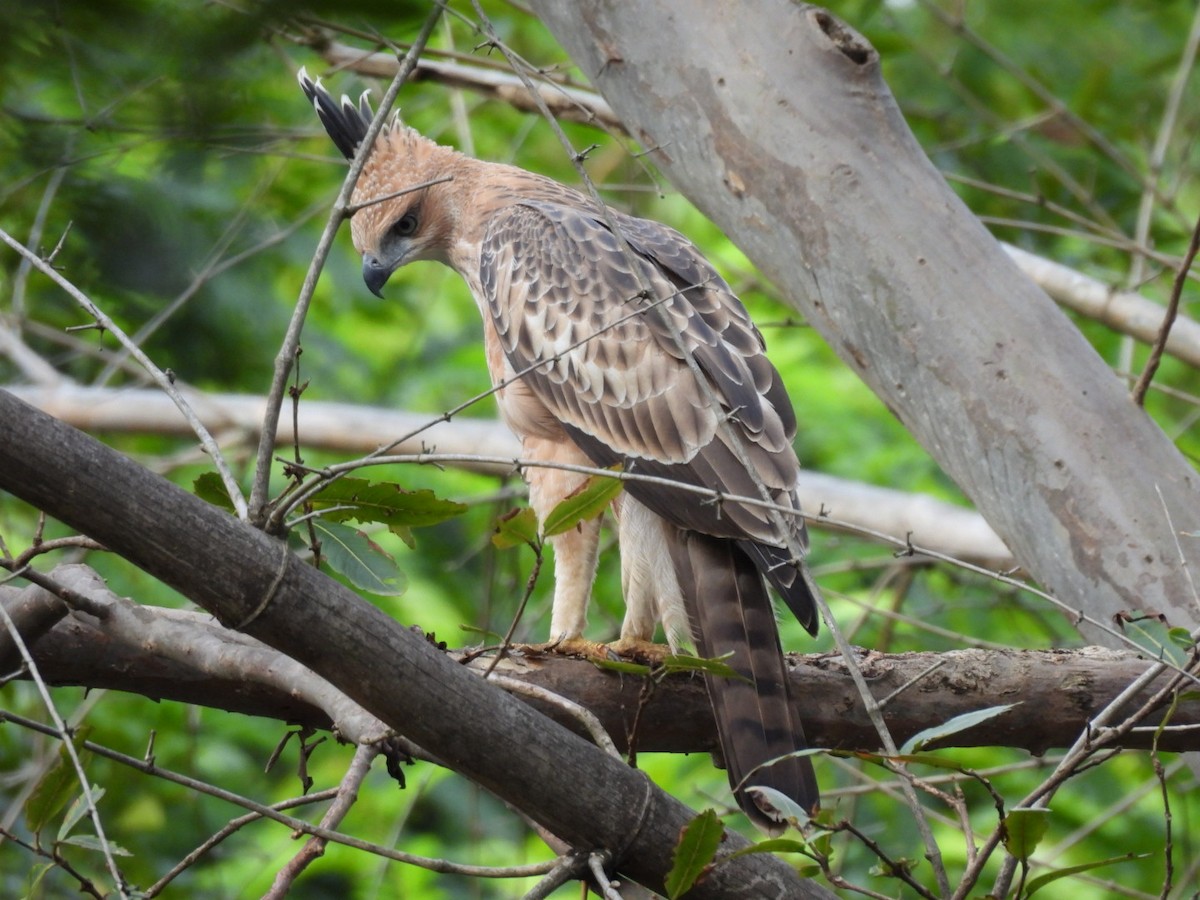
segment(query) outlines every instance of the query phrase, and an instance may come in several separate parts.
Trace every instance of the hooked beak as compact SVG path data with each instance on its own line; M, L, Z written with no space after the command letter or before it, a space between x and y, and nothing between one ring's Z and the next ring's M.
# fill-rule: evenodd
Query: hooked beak
M388 266L376 257L366 253L363 257L363 280L370 291L378 297L383 298L381 290L388 280L394 269Z

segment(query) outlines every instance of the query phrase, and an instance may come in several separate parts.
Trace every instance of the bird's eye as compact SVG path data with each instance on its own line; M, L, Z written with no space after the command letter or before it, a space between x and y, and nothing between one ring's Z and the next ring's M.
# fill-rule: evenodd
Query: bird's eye
M416 216L412 214L407 214L402 217L391 227L394 234L400 237L406 237L411 235L417 230L418 224L418 220Z

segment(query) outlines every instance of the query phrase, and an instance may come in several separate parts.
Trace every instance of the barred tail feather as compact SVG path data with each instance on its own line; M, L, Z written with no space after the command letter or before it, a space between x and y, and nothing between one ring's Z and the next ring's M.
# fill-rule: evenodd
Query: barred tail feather
M790 690L787 667L781 650L773 606L755 562L734 542L680 529L671 543L672 557L687 606L698 651L705 658L724 657L740 678L706 677L723 756L738 804L757 827L775 836L787 827L777 810L745 789L757 786L772 787L811 812L819 808L819 793L811 762L806 758L790 758L754 771L769 761L807 747L800 718Z

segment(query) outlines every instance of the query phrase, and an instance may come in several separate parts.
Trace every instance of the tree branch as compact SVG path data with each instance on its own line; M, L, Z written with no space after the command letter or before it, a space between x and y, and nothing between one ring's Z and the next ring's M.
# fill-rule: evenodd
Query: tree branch
M318 676L256 640L218 625L206 614L144 606L112 595L102 584L87 586L82 565L56 569L53 578L76 589L87 589L104 617L75 610L31 646L34 658L47 683L120 690L159 699L181 701L323 729L335 726L340 735L357 743L377 739L386 728ZM860 663L898 742L963 713L1009 703L1022 704L1016 711L952 736L949 746L1008 746L1038 754L1074 743L1094 716L1153 663L1132 653L1093 647L1067 651L1000 651L966 650L943 653L871 654ZM644 679L604 672L587 661L546 654L505 657L494 670L506 677L558 695L591 711L624 753L640 712L636 743L638 752L706 753L718 747L703 682L682 674L657 681L643 707ZM871 750L879 743L842 661L834 656L792 654L792 676L812 745L833 748ZM1181 700L1158 744L1160 750L1200 750L1200 701ZM586 738L590 735L570 711L554 703L526 700L538 710ZM1150 749L1154 729L1137 730L1122 745L1130 749ZM62 603L38 588L0 590L5 605L34 591L62 607ZM1128 711L1136 708L1157 688L1154 683L1126 703ZM469 662L468 669L481 676L493 661L483 657ZM453 653L459 663L473 654Z
M1003 242L1002 247L1022 271L1058 303L1085 317L1096 320L1121 333L1129 335L1147 344L1154 344L1162 330L1167 313L1162 305L1138 293L1116 290L1111 286L1071 268L1028 252ZM1200 324L1194 319L1177 316L1167 336L1165 351L1192 366L1200 368Z
M411 79L435 81L449 87L469 89L485 97L506 103L516 109L534 113L539 112L539 107L521 80L510 71L478 64L466 64L421 58L417 64ZM563 85L548 79L539 88L540 97L559 119L595 125L610 131L623 132L624 128L605 100L594 91ZM367 52L327 38L322 35L307 41L333 68L353 71L364 77L393 78L399 66L395 54Z

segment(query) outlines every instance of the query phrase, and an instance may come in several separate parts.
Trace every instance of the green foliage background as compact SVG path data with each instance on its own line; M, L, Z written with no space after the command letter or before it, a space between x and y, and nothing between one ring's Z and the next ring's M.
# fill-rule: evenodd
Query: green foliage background
M37 245L49 251L65 234L55 265L131 334L170 309L141 347L183 381L214 391L262 393L308 262L344 171L295 85L294 68L325 69L317 54L295 40L316 19L404 43L429 12L425 3L310 3L301 22L292 5L108 0L5 5L0 41L0 227L24 240L43 219ZM946 26L926 3L861 1L831 7L881 49L887 78L921 144L970 205L1004 239L1122 287L1129 276L1143 179L1153 174L1166 196L1155 202L1150 234L1158 252L1180 254L1196 211L1198 97L1191 86L1160 173L1147 162L1195 10L1184 2L940 2L948 16L963 5L969 34ZM597 144L586 165L613 204L677 226L707 252L751 308L791 389L801 423L797 449L806 467L962 503L956 488L814 332L795 322L739 251L623 141L586 127L567 125L576 148ZM301 372L311 398L439 413L488 387L475 305L454 274L428 263L394 276L384 302L365 291L347 234L342 234L322 278L305 333ZM1036 648L1077 645L1075 633L1046 605L955 569L929 568L899 579L888 550L845 536L817 533L812 562L855 643L885 651L953 649L978 642ZM406 595L376 601L391 614L457 646L506 630L533 561L527 551L496 551L488 540L496 517L519 502L519 483L413 466L371 474L469 504L466 515L418 532L416 549L380 536L409 577ZM269 773L262 768L285 728L222 712L63 688L53 696L64 715L93 725L92 739L139 757L154 730L157 763L270 803L299 793L294 742ZM548 851L511 812L461 778L418 764L403 791L381 771L373 773L343 830L420 854L476 864L509 865L548 858ZM1164 810L1148 756L1130 754L1083 775L1054 805L1049 837L1059 867L1137 852L1150 855L1069 883L1076 897L1157 896L1163 882ZM238 812L227 805L94 757L88 772L107 792L101 806L110 837L133 854L120 861L132 882L145 888ZM429 136L491 160L511 162L575 183L571 162L547 126L506 106L419 82L400 94L405 119ZM88 323L74 302L0 252L0 311L36 351L77 382L134 385L141 381L109 336L63 329ZM300 881L293 897L517 897L527 885L442 875L334 847ZM260 895L299 845L281 828L260 823L240 831L183 874L165 895L236 898ZM857 790L879 773L819 762L835 814L853 818L895 858L921 859L922 849L894 797ZM1198 453L1196 372L1168 358L1148 408L1189 457ZM11 811L2 823L20 832L24 785L57 744L0 724L0 796ZM724 776L706 758L640 758L657 782L697 807L729 804ZM503 39L538 66L570 66L539 22L513 5L486 3ZM110 441L188 485L208 467L189 441L110 435ZM1009 750L973 750L951 754L963 765L990 772L1011 804L1044 774L1038 761ZM1167 756L1177 867L1199 854L1193 775ZM90 554L117 593L158 605L183 602L121 560ZM596 593L592 635L615 637L621 617L616 561L608 553ZM0 845L0 895L17 897L29 890L37 860L9 841ZM900 888L869 870L875 861L860 845L838 838L836 855L845 878L891 895ZM432 45L469 54L480 42L470 5L456 2ZM1079 322L1105 360L1138 371L1146 353L1100 325ZM0 536L19 552L35 532L35 512L0 495ZM318 789L337 784L352 751L328 741L309 760ZM0 692L3 707L38 719L46 716L29 684L10 682ZM544 639L549 579L544 576L517 638ZM1032 78L1103 137L1107 148L1082 135L1022 78ZM996 824L990 797L968 781L974 830L984 834ZM961 867L965 853L957 822L938 822L948 864ZM1164 300L1172 273L1152 259L1138 289ZM790 650L827 649L827 635L814 642L788 620L782 634ZM51 871L37 894L53 898L73 891L72 881ZM370 85L351 75L330 75L331 89L353 94ZM99 856L79 850L74 862L103 884ZM0 384L21 380L16 367L0 357ZM878 608L902 613L902 621L863 613ZM246 448L233 454L248 482ZM467 415L494 416L488 400ZM333 458L306 452L311 465Z

